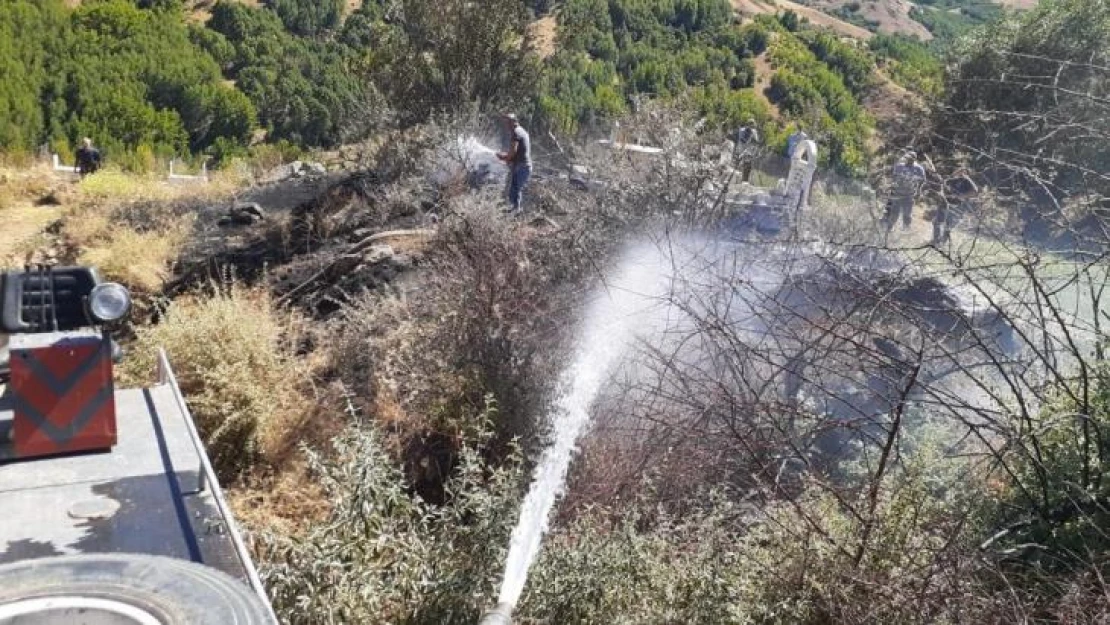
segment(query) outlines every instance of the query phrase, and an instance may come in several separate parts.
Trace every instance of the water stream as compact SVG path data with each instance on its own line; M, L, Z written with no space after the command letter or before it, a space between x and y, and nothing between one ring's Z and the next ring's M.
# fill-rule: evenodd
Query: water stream
M591 406L612 370L640 332L650 328L658 317L660 295L664 293L670 268L668 260L656 246L646 244L632 249L624 255L610 281L589 303L578 334L577 346L562 380L563 393L557 402L552 417L550 443L536 466L531 487L524 501L518 523L512 534L499 603L515 607L523 590L529 570L539 550L542 539L549 527L549 518L555 503L563 493L568 469L580 437L588 427Z

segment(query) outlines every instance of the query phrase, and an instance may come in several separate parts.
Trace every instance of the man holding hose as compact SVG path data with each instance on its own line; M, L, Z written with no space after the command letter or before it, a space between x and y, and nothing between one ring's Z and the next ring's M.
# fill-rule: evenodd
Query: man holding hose
M532 170L532 165L530 139L528 132L521 126L515 114L509 113L502 116L510 133L510 147L508 152L502 152L497 155L499 159L509 165L510 169L509 201L510 205L508 212L515 215L521 213L523 191L531 176Z

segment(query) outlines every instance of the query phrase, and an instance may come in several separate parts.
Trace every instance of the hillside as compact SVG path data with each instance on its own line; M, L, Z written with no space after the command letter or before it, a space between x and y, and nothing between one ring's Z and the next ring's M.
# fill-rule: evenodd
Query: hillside
M406 0L404 14L382 15L378 3L291 1L281 5L175 2L7 0L0 28L0 266L91 264L132 291L131 318L109 329L125 349L116 370L119 388L149 385L160 349L165 349L282 624L474 625L493 606L501 622L536 624L776 623L819 624L1110 623L1110 361L1110 177L1110 3L1060 0L935 44L864 29L806 6L748 0L566 0L540 19L519 0ZM534 170L519 213L506 212L505 168L492 157L507 132L497 113L516 111L530 134ZM106 146L106 168L84 178L52 169L43 153L67 151L86 134ZM190 168L209 157L211 180L167 181L162 159L176 155ZM785 160L787 137L802 126L817 142L818 161ZM736 155L722 145L751 117L762 135L761 149ZM614 131L663 147L655 154L598 145ZM0 544L0 557L30 558L25 545ZM891 168L912 148L926 166Z
M786 0L732 0L733 7L742 15L776 15L786 10L793 11L816 26L829 29L841 35L867 41L873 34L866 29L839 19L816 8Z
M838 18L854 26L881 33L906 35L928 41L936 37L950 39L971 27L981 25L1001 14L1002 9L1031 9L1037 5L1037 0L926 0L915 2L908 0L801 0L802 4Z
M568 137L583 133L600 134L646 96L695 110L718 132L752 116L770 122L765 133L780 145L791 121L836 138L831 160L845 173L865 166L868 123L859 105L866 89L857 73L876 62L867 51L816 36L809 27L780 23L772 6L758 1L731 5L725 0L706 0L692 13L682 6L567 0L556 13L535 21L519 0L504 0L496 21L480 20L465 3L447 4L442 11L413 12L405 22L386 21L377 3L354 6L337 0L321 3L292 0L261 6L252 2L169 2L145 10L126 0L111 0L68 8L61 0L19 1L0 20L10 52L4 59L15 77L0 94L15 123L0 128L0 141L7 150L29 151L47 146L68 161L81 137L92 136L118 165L141 172L175 156L196 163L206 157L213 168L256 151L261 140L281 150L331 148L363 138L394 115L403 126L476 101L529 112L531 126ZM808 24L865 41L871 33L804 6L789 4ZM520 47L511 63L491 55L498 37L531 28L531 48ZM737 6L759 19L737 29L731 17ZM771 63L753 64L773 40ZM757 79L764 85L758 95L750 91ZM127 80L123 86L113 78L119 71ZM79 42L101 42L84 50Z
M847 17L856 23L862 22L875 31L888 34L900 34L919 38L924 41L932 40L933 35L926 27L911 16L912 9L917 5L909 0L867 0L860 2L848 0L808 0L808 4L824 12Z

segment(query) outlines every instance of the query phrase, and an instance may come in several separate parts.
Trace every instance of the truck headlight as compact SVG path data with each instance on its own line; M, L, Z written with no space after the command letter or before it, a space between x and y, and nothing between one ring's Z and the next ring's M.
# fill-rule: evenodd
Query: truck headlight
M115 322L127 315L131 306L131 298L128 290L122 285L115 283L102 283L92 289L89 300L89 306L91 314L99 322Z

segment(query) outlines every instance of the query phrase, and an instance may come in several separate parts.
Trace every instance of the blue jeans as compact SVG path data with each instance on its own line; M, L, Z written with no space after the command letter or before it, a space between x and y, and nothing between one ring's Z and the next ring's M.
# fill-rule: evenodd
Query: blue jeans
M512 171L509 192L509 203L513 212L520 212L522 205L522 197L523 191L530 178L532 171L531 166L521 166L516 168Z

